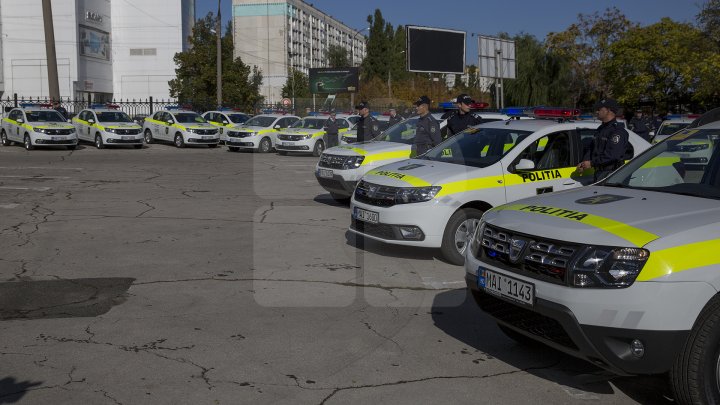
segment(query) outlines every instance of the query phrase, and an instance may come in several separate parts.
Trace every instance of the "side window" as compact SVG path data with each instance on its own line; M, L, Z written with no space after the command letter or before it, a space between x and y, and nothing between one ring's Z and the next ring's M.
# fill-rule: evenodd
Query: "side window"
M291 124L289 119L287 118L282 118L276 123L282 128L286 128L290 126Z
M215 114L211 112L209 112L203 115L203 117L209 122L215 122Z
M570 135L567 131L558 133L550 134L543 137L534 142L519 155L520 158L532 160L535 164L535 170L544 170L574 166L571 162Z
M162 120L166 123L167 123L172 120L174 121L174 117L170 113L166 112L164 113L163 114L163 118Z
M339 123L339 128L342 129L349 128L349 125L347 121L343 119L342 119L338 121Z
M218 122L223 123L229 123L231 122L226 115L222 114L216 114L216 119L217 117Z
M595 129L585 128L578 128L578 132L580 143L580 154L579 158L580 158L576 164L580 162L584 156L592 150L592 146L594 138L596 131Z
M152 119L154 120L161 121L163 113L162 112L158 112L154 114Z
M286 118L287 122L287 126L289 127L289 126L294 124L300 120L297 118Z
M21 118L21 112L18 110L14 110L10 113L9 118L9 119L14 120L18 120L16 119Z

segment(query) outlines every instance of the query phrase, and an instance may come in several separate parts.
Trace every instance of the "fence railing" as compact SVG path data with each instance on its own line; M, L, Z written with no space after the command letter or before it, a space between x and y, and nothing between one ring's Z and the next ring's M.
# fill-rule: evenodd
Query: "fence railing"
M176 105L179 103L174 100L154 100L152 96L145 100L114 100L109 102L97 103L98 104L109 104L120 110L125 112L132 117L136 115L149 115L170 105ZM37 104L51 106L52 104L50 98L36 97L19 97L16 95L9 97L0 100L0 105L3 116L11 109L26 104ZM69 115L73 116L82 110L87 108L96 103L92 100L88 99L73 100L68 98L64 99L61 98L60 105L67 110Z

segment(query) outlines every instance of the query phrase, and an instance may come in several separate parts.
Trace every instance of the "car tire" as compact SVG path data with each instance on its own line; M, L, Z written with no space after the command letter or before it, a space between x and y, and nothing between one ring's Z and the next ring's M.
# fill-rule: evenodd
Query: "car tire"
M322 140L318 140L315 144L312 152L313 156L318 157L321 155L325 148L325 144Z
M230 146L229 148L228 146L228 150L231 152L239 152L240 147L234 147Z
M258 147L258 152L263 153L269 153L272 149L272 144L269 138L265 137L261 139L261 140Z
M182 134L178 133L177 132L174 138L174 145L178 148L183 148L185 147L185 143Z
M0 142L1 142L3 146L10 146L11 142L8 140L7 135L4 129L1 131L0 132Z
M441 250L442 255L449 263L457 265L463 265L465 261L464 253L468 246L466 237L472 236L473 229L478 225L484 211L473 208L465 208L459 210L452 215L447 225L443 235Z
M346 205L350 203L351 197L345 195L333 193L331 191L330 196L337 202Z
M676 402L680 404L713 404L720 403L720 344L720 294L712 298L699 315L682 350L677 357L670 372L671 381Z
M95 135L95 145L97 149L103 149L105 148L105 144L103 142L102 137L99 133Z
M35 149L34 145L32 144L30 136L27 134L25 134L23 142L24 144L25 149L29 151Z
M152 144L154 141L151 130L150 129L146 129L144 135L144 139L146 144Z
M285 156L289 153L286 151L278 151L278 154L282 156Z
M134 145L132 146L136 149L142 149L143 145L141 144L137 144L139 145Z

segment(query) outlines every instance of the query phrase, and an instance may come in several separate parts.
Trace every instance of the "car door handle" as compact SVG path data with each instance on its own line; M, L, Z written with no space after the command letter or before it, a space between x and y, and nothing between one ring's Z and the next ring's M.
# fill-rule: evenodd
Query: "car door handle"
M569 182L564 182L563 185L574 185L578 183L575 181L571 181Z

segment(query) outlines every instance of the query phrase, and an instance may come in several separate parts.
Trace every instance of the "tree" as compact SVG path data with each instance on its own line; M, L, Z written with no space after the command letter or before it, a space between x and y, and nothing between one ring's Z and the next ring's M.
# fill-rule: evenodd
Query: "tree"
M328 61L329 67L334 68L339 68L351 66L350 65L349 57L347 49L338 45L333 44L328 47Z
M712 40L715 44L720 45L720 0L707 0L703 5L701 11L697 16L697 20L700 28L706 36Z
M392 38L393 29L391 25L385 21L380 10L376 9L373 16L368 16L367 21L370 27L366 48L367 52L365 58L362 63L362 69L364 80L369 80L377 76L383 80L387 79L390 64L388 58L394 49Z
M170 95L182 102L189 102L197 109L213 109L216 105L216 54L217 50L216 37L211 31L215 26L217 18L210 12L205 18L196 21L189 41L191 46L188 51L175 54L174 58L176 65L176 78L169 81ZM257 67L251 67L243 63L241 58L233 58L233 43L231 26L229 23L221 42L223 104L252 110L256 104L263 101L259 91L263 76Z
M304 98L311 97L311 93L310 93L308 76L301 71L291 67L287 80L281 91L283 97L290 98Z

